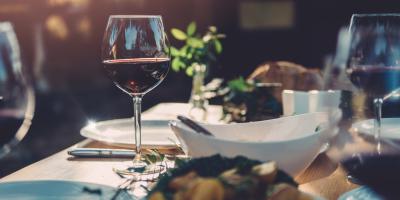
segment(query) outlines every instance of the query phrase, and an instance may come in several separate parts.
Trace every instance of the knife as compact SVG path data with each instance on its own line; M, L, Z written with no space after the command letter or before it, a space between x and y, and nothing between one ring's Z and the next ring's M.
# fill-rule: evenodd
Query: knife
M74 148L68 151L69 155L77 157L96 158L131 158L135 156L137 154L134 150L116 149L93 148L92 148Z
M194 121L184 116L180 115L177 116L177 117L181 122L189 127L195 131L202 134L210 136L213 136L213 134L203 127Z

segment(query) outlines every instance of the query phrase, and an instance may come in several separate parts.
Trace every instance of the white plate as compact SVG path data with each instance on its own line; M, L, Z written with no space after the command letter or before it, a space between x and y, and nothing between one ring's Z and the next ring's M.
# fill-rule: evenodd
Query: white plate
M43 181L26 181L6 182L0 184L0 200L18 199L19 200L76 200L74 199L97 200L108 200L112 198L116 191L114 188L107 186L89 183L66 181L45 180ZM121 193L117 199L122 200L133 200L134 198L127 193ZM86 188L93 191L98 189L99 193L92 193L83 191Z
M124 119L118 119L98 122L96 123L90 124L81 129L80 133L84 137L111 144L119 146L129 147L133 147L135 143L134 138L134 122L132 118L128 118ZM142 120L142 145L146 147L157 147L161 146L166 147L175 147L178 140L174 134L169 127L167 120Z
M377 195L377 194L367 187L360 187L355 189L354 189L347 192L342 195L337 199L339 200L382 200L383 198Z
M389 139L400 140L400 118L383 118L382 120L381 137ZM352 125L352 129L357 132L360 133L370 136L374 136L374 120L372 119L368 119L370 120L365 120L357 122Z

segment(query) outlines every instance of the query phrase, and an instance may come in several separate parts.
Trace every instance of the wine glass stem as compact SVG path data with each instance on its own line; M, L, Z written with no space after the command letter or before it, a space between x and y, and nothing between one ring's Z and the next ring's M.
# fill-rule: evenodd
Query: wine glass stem
M377 146L376 146L378 154L379 153L381 153L381 126L382 110L383 98L375 98L374 101L375 113L374 130L374 136L377 143Z
M135 95L133 98L134 112L134 120L135 138L135 145L136 155L134 161L136 161L140 162L141 158L141 106L142 96L138 95Z

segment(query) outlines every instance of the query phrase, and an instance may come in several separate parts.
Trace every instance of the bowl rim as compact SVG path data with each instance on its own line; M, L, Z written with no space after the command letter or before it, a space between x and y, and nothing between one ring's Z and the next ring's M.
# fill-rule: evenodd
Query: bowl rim
M306 133L304 136L300 137L296 137L288 139L277 141L251 141L231 140L223 139L219 137L212 137L201 134L196 133L192 130L179 121L175 120L173 120L169 122L169 126L173 129L171 130L178 129L182 129L194 136L203 138L209 140L213 140L223 142L235 143L246 144L279 144L301 140L303 140L310 137L319 136L321 137L323 132L328 130L329 126L323 126L320 130L309 133ZM327 114L327 112L316 112L312 113L308 113L297 115L284 117L273 119L271 120L282 120L282 118L296 117L300 117L302 115L306 115L315 114L313 115ZM210 124L208 125L217 126L230 126L239 125L237 124ZM248 122L248 124L261 123L267 121L272 121L270 120L262 120L264 121ZM176 134L179 139L179 134ZM328 119L326 123L330 123L328 121ZM320 143L323 144L323 142Z

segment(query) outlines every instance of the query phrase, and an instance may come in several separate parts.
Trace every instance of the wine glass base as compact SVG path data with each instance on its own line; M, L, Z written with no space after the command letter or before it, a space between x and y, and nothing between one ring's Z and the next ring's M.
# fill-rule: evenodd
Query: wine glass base
M156 178L166 170L166 168L163 164L159 163L153 164L148 164L143 162L139 162L125 161L127 162L123 162L118 165L113 167L113 171L119 175L124 177L127 176L131 176L136 177L137 181L144 180L142 181L148 180L152 180Z

